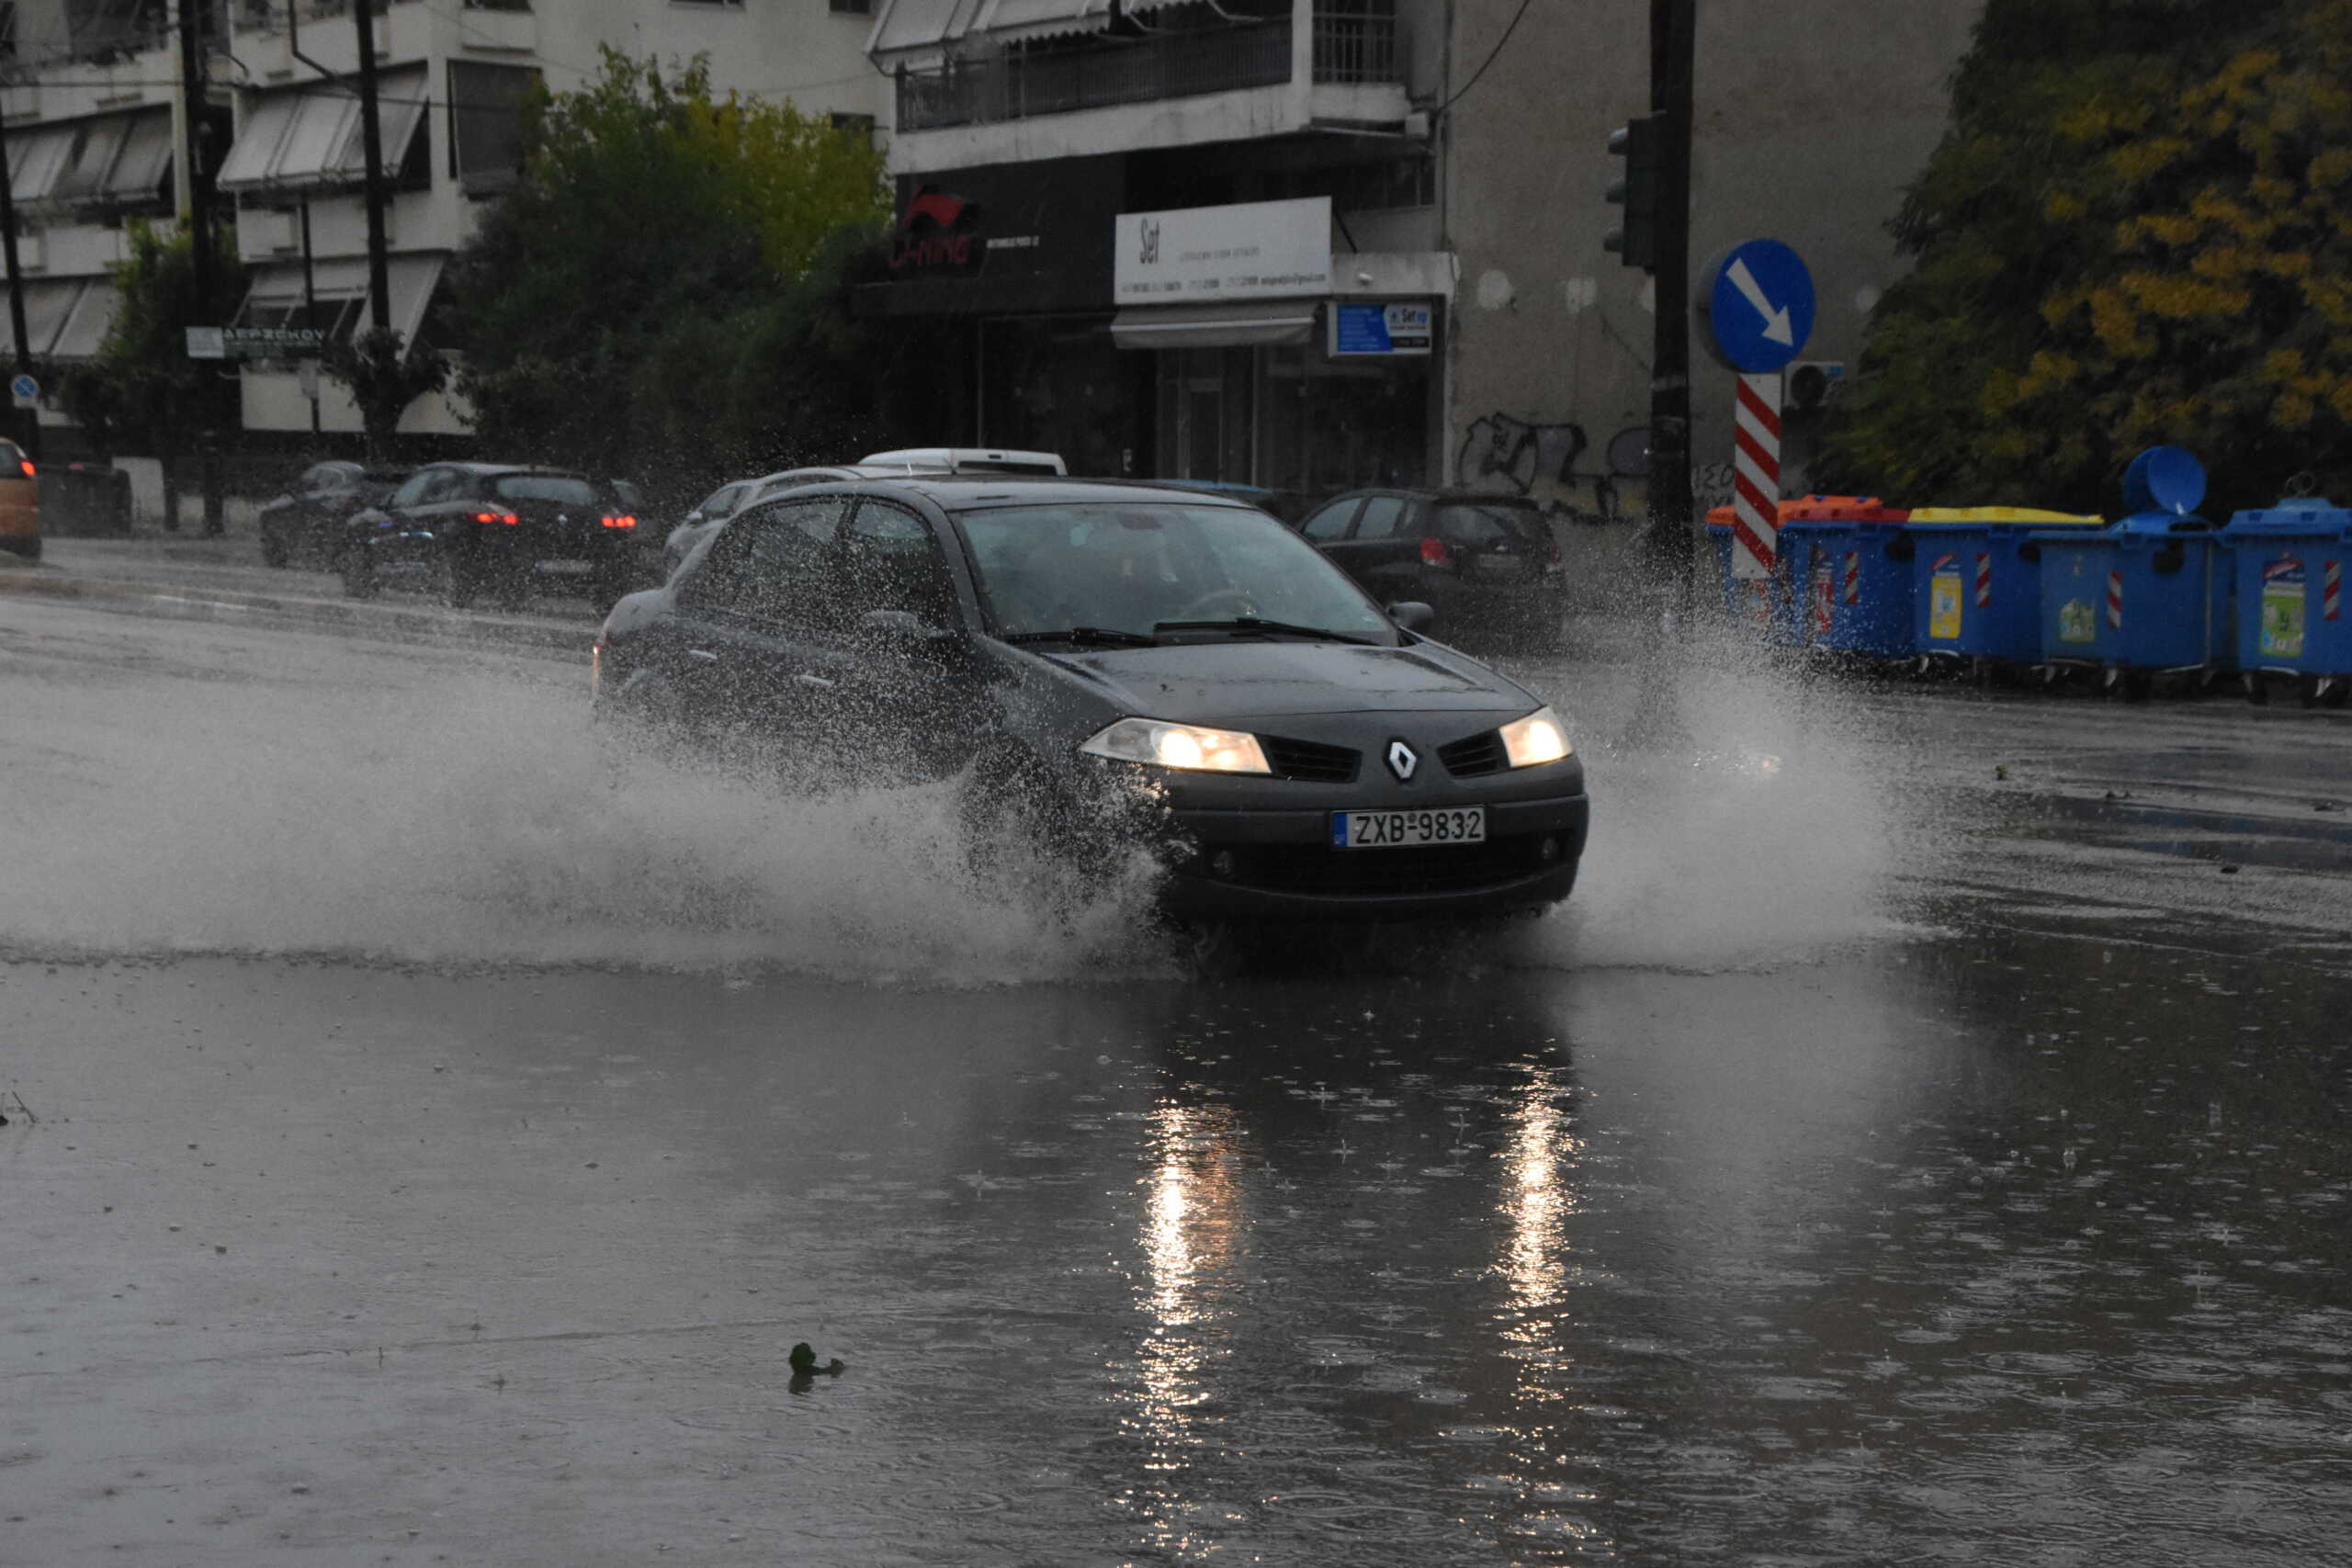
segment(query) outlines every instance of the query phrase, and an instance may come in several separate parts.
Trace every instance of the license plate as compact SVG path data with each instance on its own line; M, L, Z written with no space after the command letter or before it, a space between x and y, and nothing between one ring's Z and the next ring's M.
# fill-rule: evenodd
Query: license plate
M1484 807L1425 810L1334 812L1330 820L1330 840L1333 848L1348 849L1480 843L1487 840Z

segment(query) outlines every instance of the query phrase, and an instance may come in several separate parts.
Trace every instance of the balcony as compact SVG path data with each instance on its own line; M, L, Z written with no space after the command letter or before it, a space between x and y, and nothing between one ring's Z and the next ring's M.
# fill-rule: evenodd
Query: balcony
M1048 116L1282 85L1292 83L1296 70L1294 18L1287 17L1124 38L1090 38L1074 47L1019 49L946 61L934 68L897 73L898 130L902 133L1018 121ZM1321 0L1312 11L1311 81L1317 85L1365 85L1401 82L1397 17L1383 0Z

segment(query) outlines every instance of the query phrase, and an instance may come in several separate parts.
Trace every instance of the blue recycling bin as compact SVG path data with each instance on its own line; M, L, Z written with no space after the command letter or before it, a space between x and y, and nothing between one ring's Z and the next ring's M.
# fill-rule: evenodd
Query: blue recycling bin
M2096 516L2012 507L1914 508L1905 525L1909 591L1907 635L1913 651L1923 658L2004 667L2031 667L2041 659L2041 536L2092 533L2105 528L2105 520Z
M1819 651L1872 659L1904 659L1912 653L1912 570L1902 530L1908 510L1885 506L1878 498L1812 496L1783 503L1781 526L1781 554L1792 596L1793 631L1803 645Z
M2324 499L2284 500L2274 507L2239 512L2221 533L2233 556L2237 606L2235 656L2249 695L2261 699L2267 676L2283 676L2299 682L2305 701L2342 705L2352 688L2352 618L2344 615L2344 580L2352 566L2352 513Z
M2098 669L2107 682L2141 694L2162 673L2203 678L2236 669L2235 580L2232 552L2211 523L2193 512L2205 491L2204 471L2192 456L2178 448L2158 447L2141 453L2126 471L2123 488L2127 515L2110 528L2087 536L2045 533L2034 536L2042 551L2041 638L2043 662L2052 670Z

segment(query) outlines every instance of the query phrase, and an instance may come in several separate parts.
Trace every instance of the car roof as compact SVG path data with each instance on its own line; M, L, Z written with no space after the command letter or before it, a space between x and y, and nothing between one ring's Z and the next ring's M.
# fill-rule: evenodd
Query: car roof
M459 470L472 474L499 477L514 475L537 475L541 476L586 479L588 475L580 470L532 465L498 463L469 460L453 460L432 463L421 466Z
M1027 450L991 448L939 446L898 449L869 454L860 459L859 467L929 469L949 472L966 465L980 469L991 465L1018 465L1026 468L1050 469L1056 475L1067 474L1067 466L1058 454Z
M980 510L991 504L1027 505L1083 502L1204 506L1251 512L1258 510L1239 500L1205 492L1177 492L1159 487L1119 479L1096 479L1061 476L994 475L940 475L867 479L853 487L857 493L884 494L910 492L923 496L946 511Z
M1532 497L1458 489L1440 489L1397 486L1371 486L1351 490L1330 497L1323 504L1374 495L1387 495L1447 503L1495 504L1537 510L1542 510L1542 504Z

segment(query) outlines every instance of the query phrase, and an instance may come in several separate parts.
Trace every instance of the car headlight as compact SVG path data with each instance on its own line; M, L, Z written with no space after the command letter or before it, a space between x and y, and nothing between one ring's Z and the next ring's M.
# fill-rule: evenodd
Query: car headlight
M1115 721L1082 743L1078 750L1084 753L1175 770L1268 775L1272 773L1255 735L1154 719L1128 717Z
M1498 730L1510 768L1518 769L1555 761L1569 755L1572 750L1560 717L1547 705L1520 719L1501 727Z

